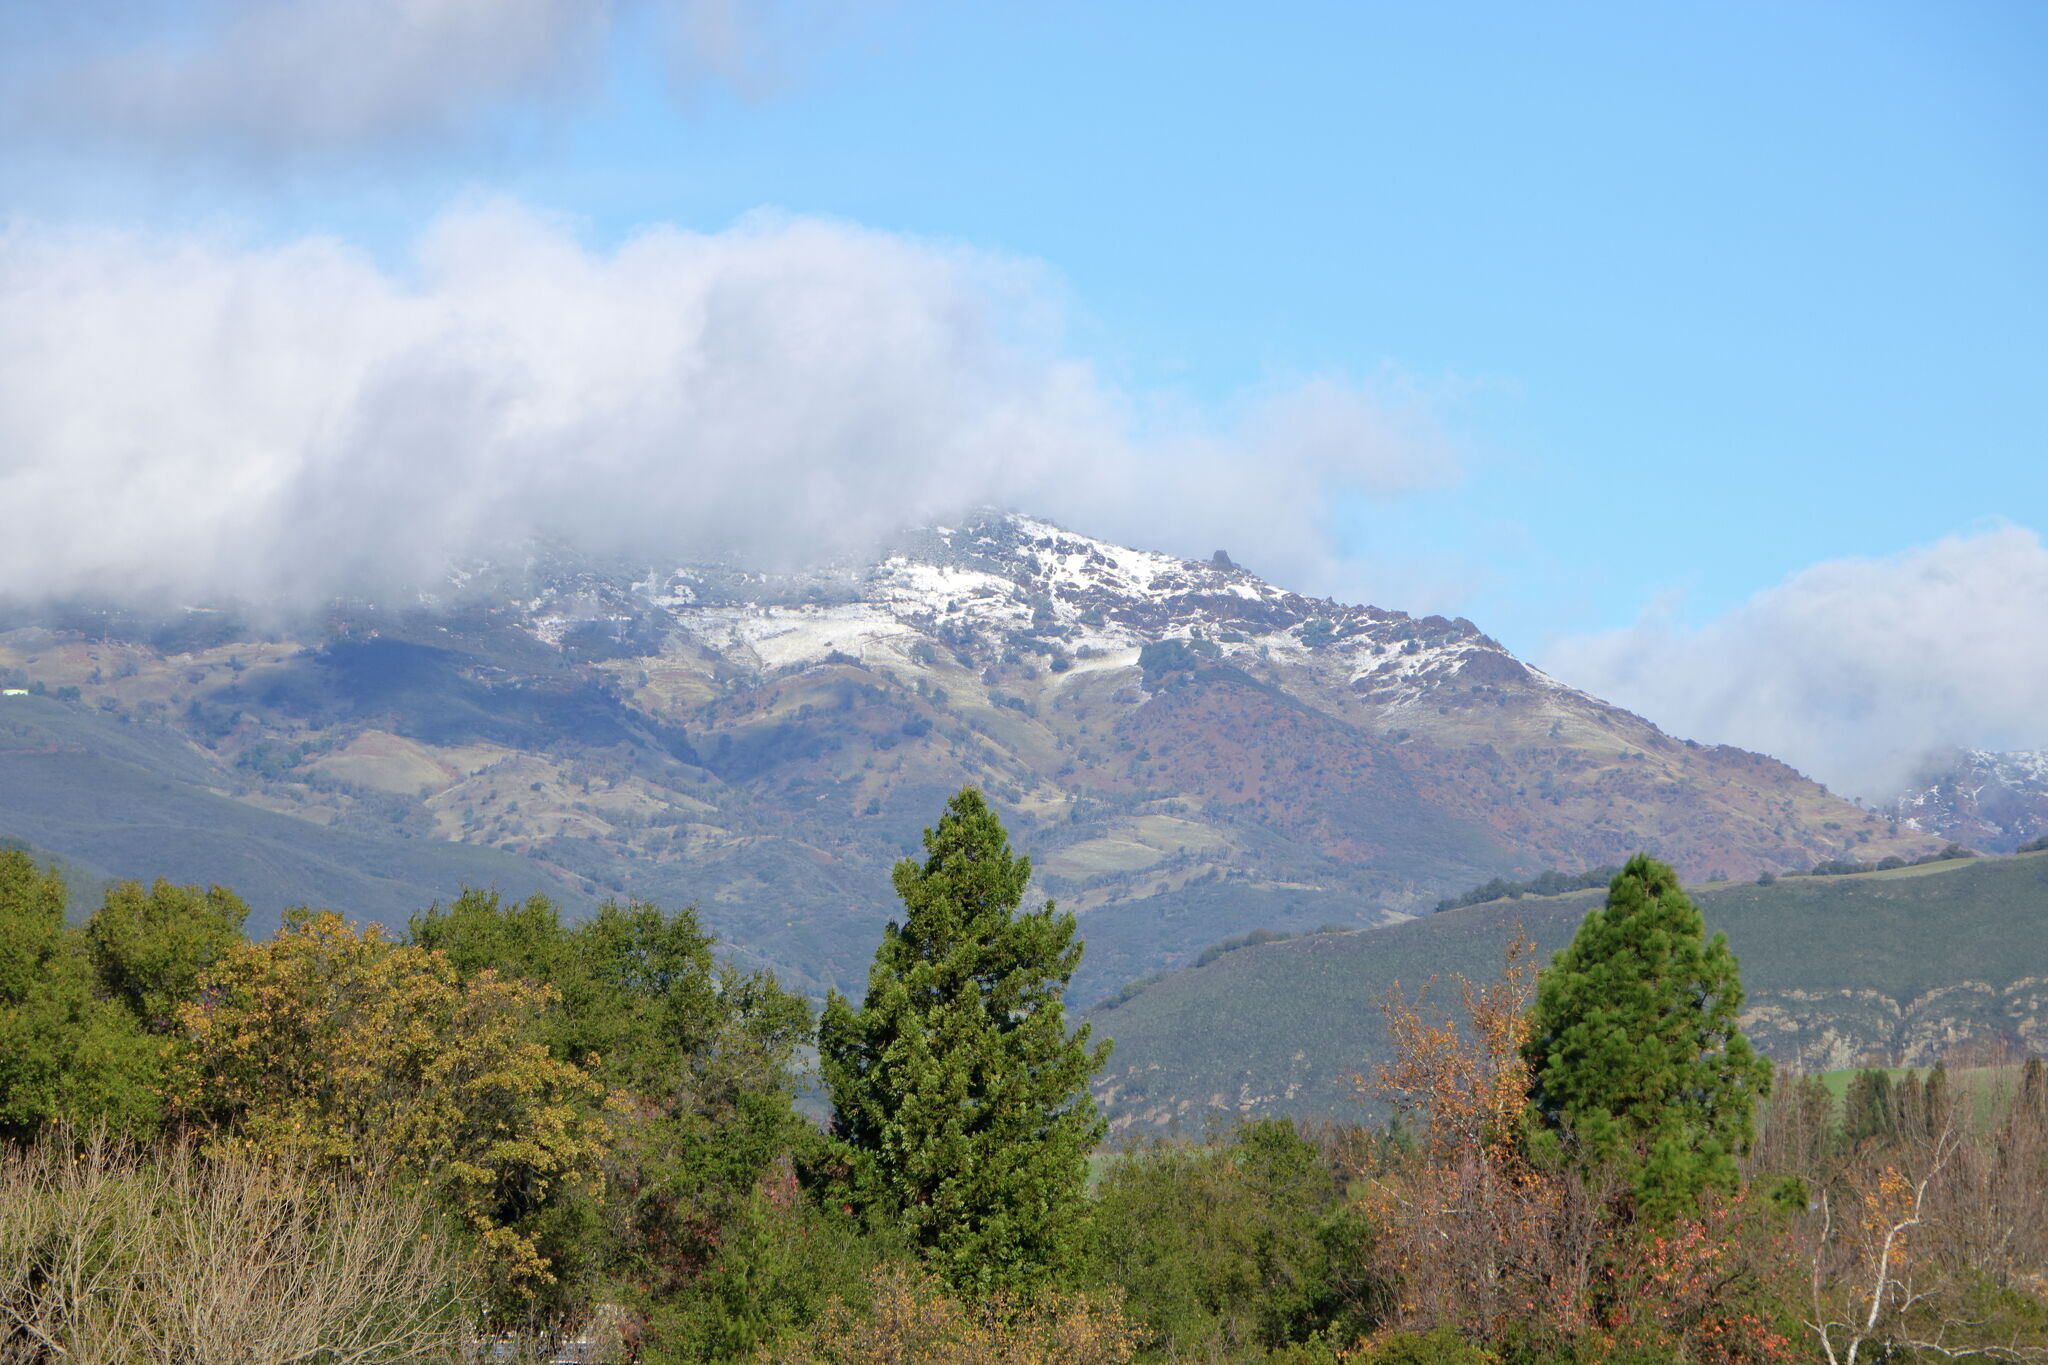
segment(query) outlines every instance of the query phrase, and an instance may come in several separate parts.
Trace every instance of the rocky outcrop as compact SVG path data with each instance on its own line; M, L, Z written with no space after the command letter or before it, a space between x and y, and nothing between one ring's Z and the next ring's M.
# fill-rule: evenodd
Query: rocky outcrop
M1752 1043L1784 1067L1801 1073L1859 1066L1928 1066L1964 1048L2007 1045L2048 1054L2048 978L2030 977L2002 988L1976 981L1957 982L1902 1001L1869 989L1767 992L1751 997L1739 1020Z

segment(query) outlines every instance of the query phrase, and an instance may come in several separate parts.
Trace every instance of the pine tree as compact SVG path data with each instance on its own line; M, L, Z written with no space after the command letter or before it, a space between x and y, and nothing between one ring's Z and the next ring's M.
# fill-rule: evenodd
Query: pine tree
M974 788L954 795L936 828L924 832L925 861L904 859L893 871L906 914L884 932L861 1009L833 992L820 1025L821 1068L833 1100L835 1143L851 1169L853 1199L871 1223L895 1222L951 1285L970 1293L1005 1288L1029 1293L1067 1278L1081 1249L1087 1155L1105 1132L1086 1085L1109 1051L1107 1044L1090 1051L1086 1025L1070 1037L1060 1001L1081 955L1074 917L1052 906L1018 912L1031 869L1028 858L1012 855L1003 827Z
M1527 1055L1532 1069L1533 1146L1593 1167L1613 1162L1632 1180L1638 1217L1657 1223L1693 1210L1703 1187L1734 1188L1739 1180L1735 1157L1751 1143L1753 1103L1770 1088L1770 1062L1754 1053L1736 1023L1743 997L1735 959L1721 934L1706 939L1702 918L1668 866L1639 853L1613 878L1605 905L1589 913L1572 942L1541 975Z
M1897 1107L1889 1072L1881 1068L1867 1068L1858 1071L1848 1084L1844 1099L1843 1140L1852 1145L1870 1139L1890 1140L1897 1135Z

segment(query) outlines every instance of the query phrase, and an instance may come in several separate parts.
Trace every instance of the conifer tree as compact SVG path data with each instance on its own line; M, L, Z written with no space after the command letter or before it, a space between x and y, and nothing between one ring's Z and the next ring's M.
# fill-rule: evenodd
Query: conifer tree
M1029 1293L1067 1278L1081 1249L1087 1155L1105 1131L1086 1087L1109 1047L1087 1048L1088 1027L1069 1037L1061 995L1081 955L1074 917L1052 906L1018 912L1031 869L1028 858L1012 855L1003 827L977 791L968 787L952 798L937 827L924 832L925 859L898 862L893 881L907 913L884 932L861 1009L833 992L820 1026L821 1068L833 1100L835 1145L850 1167L854 1200L871 1223L895 1222L950 1284L967 1293L1005 1288Z
M1881 1068L1866 1068L1858 1071L1848 1084L1844 1098L1843 1139L1851 1144L1874 1138L1890 1139L1896 1136L1898 1107L1895 1100L1889 1072Z
M1770 1062L1754 1053L1736 1023L1743 997L1735 959L1721 933L1707 940L1702 919L1669 866L1639 853L1613 878L1605 905L1589 913L1573 940L1541 975L1527 1055L1533 1075L1532 1106L1537 1124L1531 1145L1589 1166L1615 1163L1632 1180L1637 1216L1655 1223L1693 1211L1705 1186L1733 1189L1739 1180L1735 1157L1751 1143L1753 1103L1769 1088Z

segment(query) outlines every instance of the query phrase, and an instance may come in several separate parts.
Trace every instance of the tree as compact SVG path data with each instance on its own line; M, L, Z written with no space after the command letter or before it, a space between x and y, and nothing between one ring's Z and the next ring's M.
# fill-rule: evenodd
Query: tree
M200 978L240 937L249 909L233 891L218 885L207 888L177 885L159 877L148 891L137 881L118 882L107 889L102 904L85 923L85 934L93 965L105 991L125 1004L147 1032L162 1034L176 1030L176 1008L194 996Z
M223 1150L243 1141L272 1154L353 1168L388 1160L426 1180L482 1246L492 1297L500 1311L529 1311L555 1280L545 1233L552 1208L580 1183L593 1179L609 1134L596 1112L599 1089L579 1068L551 1057L539 1038L538 1018L554 999L549 988L484 972L465 982L443 953L389 941L375 925L352 925L335 913L297 911L268 943L237 943L204 977L205 997L178 1010L186 1047L172 1085L173 1101L186 1117L215 1126Z
M1597 1195L1571 1173L1532 1167L1521 1141L1530 1087L1530 1065L1525 1054L1534 981L1533 947L1520 932L1505 946L1503 974L1484 985L1456 975L1464 1020L1427 1000L1435 978L1410 1000L1398 983L1381 999L1393 1059L1377 1067L1374 1079L1354 1076L1367 1096L1392 1102L1397 1116L1414 1122L1418 1145L1364 1169L1364 1208L1380 1231L1368 1259L1390 1290L1384 1325L1418 1333L1446 1325L1485 1338L1514 1322L1524 1334L1564 1340L1586 1330L1600 1231Z
M1165 1143L1121 1154L1104 1169L1097 1187L1092 1232L1097 1276L1127 1292L1126 1311L1146 1327L1147 1346L1174 1360L1244 1359L1318 1336L1346 1337L1370 1325L1378 1281L1354 1272L1370 1226L1362 1211L1346 1198L1333 1168L1288 1118L1244 1121L1223 1144Z
M1872 1139L1889 1139L1897 1135L1898 1115L1889 1072L1880 1068L1867 1068L1857 1072L1848 1085L1844 1099L1843 1139L1852 1144Z
M1086 1088L1109 1048L1088 1049L1088 1027L1068 1035L1061 995L1081 955L1074 918L1047 902L1040 910L1017 912L1030 874L1029 859L1012 855L1002 824L973 787L954 795L936 828L924 832L925 861L899 861L892 877L907 914L884 932L861 1009L833 992L820 1027L821 1068L833 1100L836 1147L850 1169L852 1200L871 1221L893 1220L957 1290L1037 1290L1072 1273L1081 1250L1087 1155L1105 1131Z
M632 1291L626 1297L654 1317L644 1339L661 1345L682 1300L699 1294L706 1268L727 1255L755 1210L757 1184L792 1145L818 1135L794 1109L796 1053L813 1039L809 1007L764 972L746 973L716 961L713 940L688 908L670 913L648 903L608 904L577 925L564 925L555 906L541 895L516 903L474 889L412 918L409 931L417 945L444 953L466 981L489 971L549 988L560 996L539 1022L555 1059L585 1066L610 1095L607 1113L614 1140L606 1162L601 1222L578 1240ZM724 1355L745 1356L753 1342L726 1342ZM680 1315L699 1323L701 1304L687 1304Z
M1588 1168L1614 1162L1633 1185L1636 1214L1651 1224L1695 1213L1703 1189L1733 1190L1740 1181L1735 1159L1752 1142L1752 1111L1757 1098L1768 1093L1771 1065L1753 1052L1736 1022L1743 998L1736 961L1721 933L1707 939L1702 919L1669 866L1638 853L1613 880L1604 906L1589 913L1573 940L1541 975L1527 1053L1532 1072L1533 1147L1538 1154L1565 1155Z
M68 893L56 869L39 869L25 852L0 849L0 1136L21 1140L32 1137L45 1123L105 1121L118 1131L138 1134L154 1127L160 1110L154 1087L160 1072L157 1046L119 1004L100 998L82 937L63 923Z

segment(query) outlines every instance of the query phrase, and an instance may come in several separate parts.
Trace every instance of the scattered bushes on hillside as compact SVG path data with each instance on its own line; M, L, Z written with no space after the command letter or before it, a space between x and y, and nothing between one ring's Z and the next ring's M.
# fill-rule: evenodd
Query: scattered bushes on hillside
M1893 855L1871 862L1848 859L1827 860L1817 863L1806 873L1791 872L1788 876L1829 876L1852 875L1980 857L1977 852L1952 841L1941 850L1909 860Z
M1172 683L1173 675L1190 673L1221 657L1221 649L1215 642L1201 639L1171 638L1145 644L1140 651L1138 662L1143 674L1141 684L1147 690L1157 690Z
M1462 894L1440 900L1434 908L1438 912L1503 899L1518 899L1525 895L1556 895L1606 886L1622 869L1617 866L1602 866L1575 875L1549 869L1526 881L1516 882L1497 877Z
M1207 966L1228 953L1244 948L1291 939L1294 935L1288 932L1266 928L1257 928L1235 937L1213 944L1197 956L1193 965L1197 967Z

